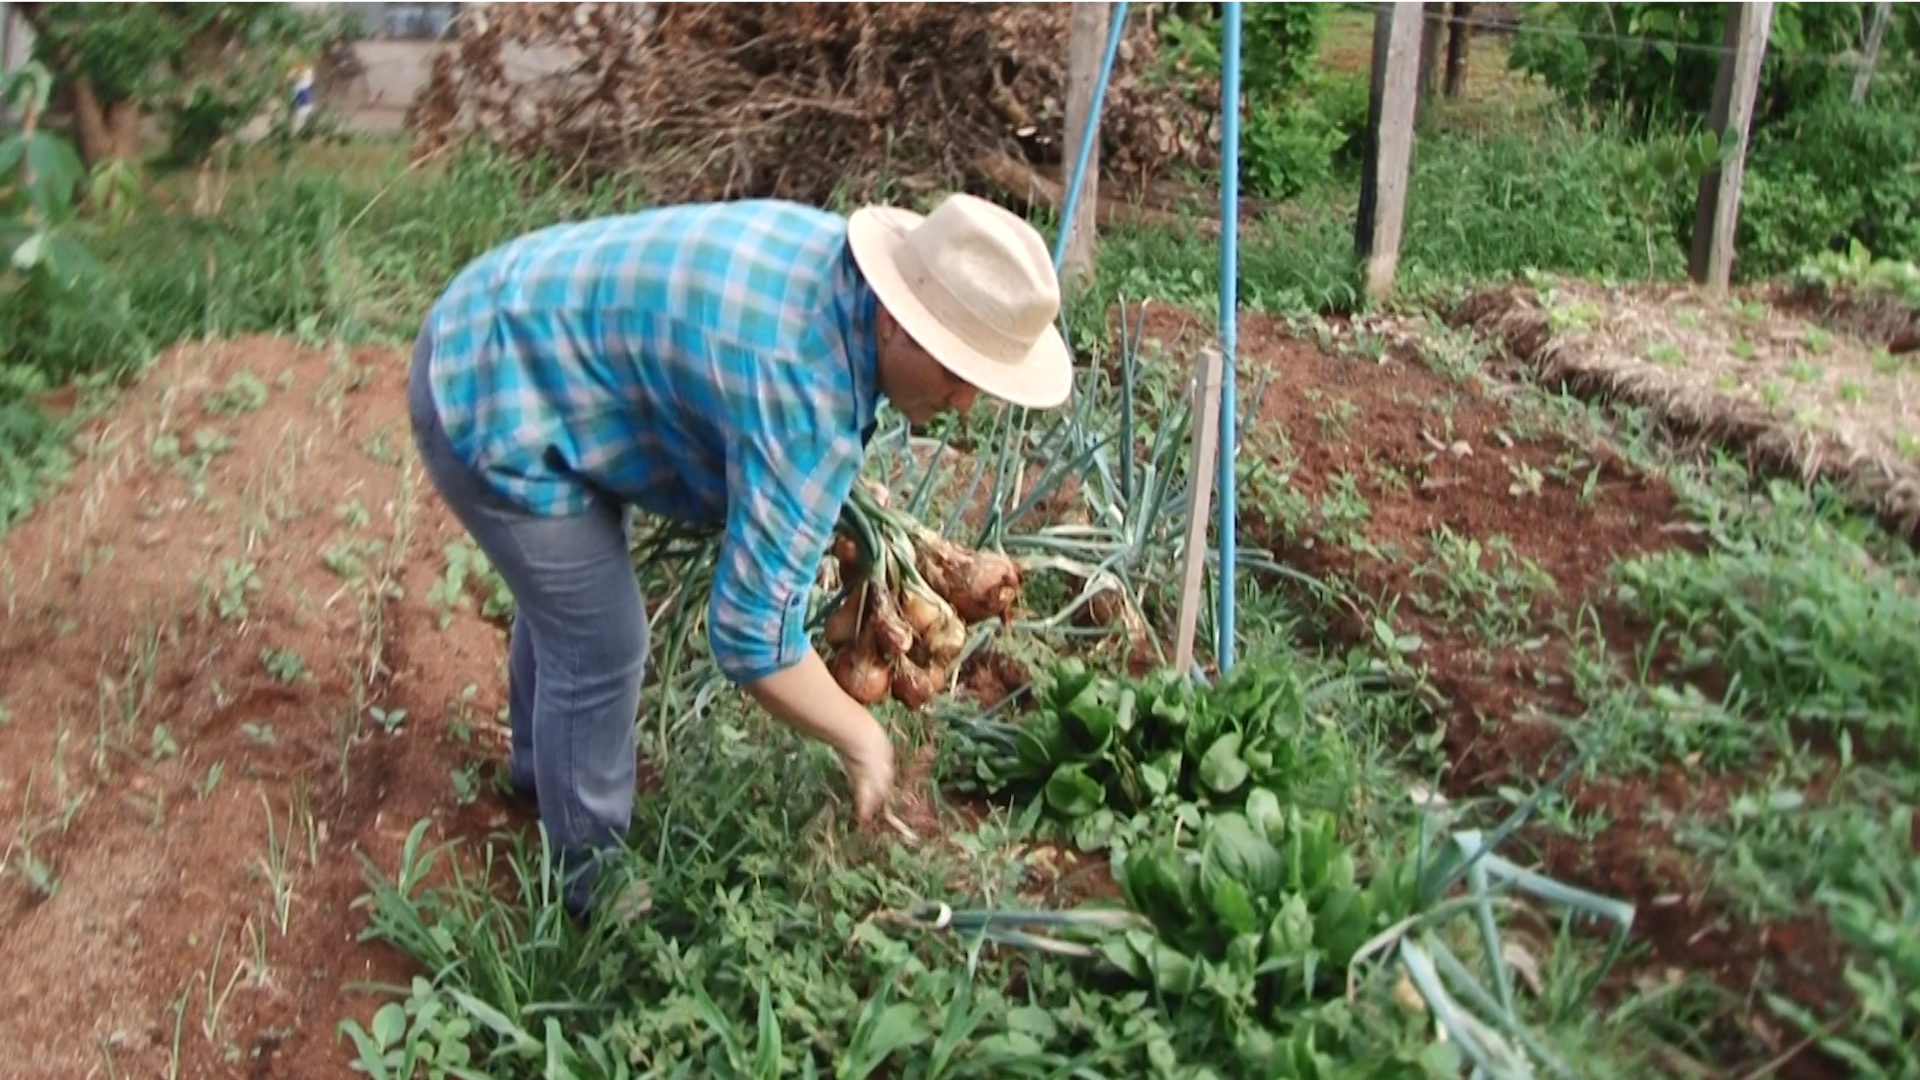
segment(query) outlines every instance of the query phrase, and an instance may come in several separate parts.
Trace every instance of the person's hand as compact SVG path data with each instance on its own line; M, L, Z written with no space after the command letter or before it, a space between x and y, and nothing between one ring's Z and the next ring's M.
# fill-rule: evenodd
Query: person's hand
M894 784L894 751L887 733L868 710L843 690L818 655L811 652L792 666L744 687L774 716L799 731L834 748L842 761L853 795L856 823L864 825L885 808Z
M895 772L894 749L884 729L878 722L870 720L866 730L842 747L839 752L853 798L856 824L865 825L885 807L892 794Z

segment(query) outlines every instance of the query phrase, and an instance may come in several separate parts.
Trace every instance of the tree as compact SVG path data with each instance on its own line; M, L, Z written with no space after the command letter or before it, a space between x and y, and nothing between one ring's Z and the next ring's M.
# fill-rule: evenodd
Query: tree
M82 158L90 170L107 161L141 160L143 122L150 117L160 120L167 139L161 162L182 165L204 163L213 150L284 92L295 62L317 58L334 30L334 21L316 17L286 4L204 3L25 3L14 5L35 32L35 57L53 73L61 102L71 108Z

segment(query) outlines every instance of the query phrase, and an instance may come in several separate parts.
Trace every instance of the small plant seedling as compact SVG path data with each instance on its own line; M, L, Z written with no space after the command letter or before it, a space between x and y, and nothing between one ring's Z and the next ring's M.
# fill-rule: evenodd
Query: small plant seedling
M1536 497L1541 493L1545 478L1540 471L1526 462L1511 461L1507 466L1509 473L1513 478L1513 482L1508 486L1509 493L1517 497Z
M377 706L370 706L368 710L369 717L385 732L390 735L397 733L407 715L407 710L403 708L390 710Z
M250 371L243 369L232 376L225 388L207 394L204 401L205 410L214 415L237 416L256 411L267 403L269 392L266 384Z
M292 650L265 648L260 653L261 662L268 672L284 685L290 685L308 673L302 657Z
M1671 342L1661 341L1649 344L1646 354L1649 361L1658 365L1673 368L1684 368L1687 363L1686 354Z
M1788 376L1801 384L1810 384L1818 382L1823 378L1824 372L1819 366L1806 361L1796 360L1788 368Z

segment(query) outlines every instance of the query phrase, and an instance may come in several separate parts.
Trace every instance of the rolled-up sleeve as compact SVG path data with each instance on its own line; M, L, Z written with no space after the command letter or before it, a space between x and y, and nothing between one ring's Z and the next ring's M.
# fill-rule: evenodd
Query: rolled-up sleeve
M791 667L811 648L806 629L813 583L841 508L860 470L864 449L856 434L816 428L797 431L767 430L741 436L728 448L726 528L709 605L709 641L721 671L737 686L753 682Z

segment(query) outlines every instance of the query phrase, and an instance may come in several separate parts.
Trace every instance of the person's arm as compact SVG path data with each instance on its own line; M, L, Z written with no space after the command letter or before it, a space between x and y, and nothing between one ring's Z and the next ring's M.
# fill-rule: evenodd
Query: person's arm
M815 652L808 648L792 665L742 686L769 713L793 728L836 749L843 757L869 755L873 752L872 739L878 725L867 708L848 695L831 674L826 664Z
M891 784L892 750L885 733L869 712L842 689L812 647L805 627L812 588L841 507L858 475L864 449L856 435L815 429L811 434L749 436L738 441L728 451L728 507L726 528L709 609L709 638L722 671L781 722L839 752L854 789L857 817L863 820L875 810Z

